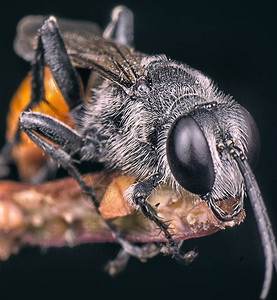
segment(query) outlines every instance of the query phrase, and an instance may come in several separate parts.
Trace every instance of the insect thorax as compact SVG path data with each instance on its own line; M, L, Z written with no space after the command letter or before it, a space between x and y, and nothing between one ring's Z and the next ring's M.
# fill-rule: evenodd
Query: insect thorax
M217 91L211 80L200 72L182 64L169 60L164 56L157 56L143 58L141 63L146 71L146 76L138 80L127 94L123 89L107 80L103 81L102 85L92 91L93 96L87 108L86 117L83 124L83 136L91 135L103 145L101 154L95 159L104 163L108 168L117 169L134 176L140 180L145 179L158 172L163 175L164 180L173 185L177 185L168 166L166 155L166 143L168 131L175 119L194 110L196 107L231 102L230 98L226 97Z

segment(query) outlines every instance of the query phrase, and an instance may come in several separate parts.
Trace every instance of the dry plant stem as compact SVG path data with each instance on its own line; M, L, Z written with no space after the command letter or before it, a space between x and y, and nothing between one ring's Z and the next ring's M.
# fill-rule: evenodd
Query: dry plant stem
M97 213L89 198L80 189L77 183L71 177L39 185L31 185L9 181L1 181L0 186L0 259L5 260L12 254L18 252L21 247L29 245L38 245L45 248L53 246L57 247L67 245L72 246L83 243L106 242L116 242L116 241L103 220ZM164 237L157 227L138 212L132 211L123 197L123 193L133 181L131 177L121 176L115 173L111 174L98 173L84 176L86 183L92 187L100 204L99 210L104 218L112 221L128 241L133 242L145 243L166 242ZM197 196L189 193L181 197L174 194L172 190L167 187L159 187L148 200L151 205L157 209L158 216L165 220L170 220L170 231L176 242L190 238L208 235L228 226L233 226L240 223L244 217L244 212L230 222L222 222L217 219L205 202L200 200ZM221 203L223 210L231 210L236 201L235 199L229 199Z

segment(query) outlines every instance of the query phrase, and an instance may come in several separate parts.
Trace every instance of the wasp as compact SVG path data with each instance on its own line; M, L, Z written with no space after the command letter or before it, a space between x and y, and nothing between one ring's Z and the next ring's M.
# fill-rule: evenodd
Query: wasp
M266 261L265 276L261 298L265 298L268 293L271 281L273 266L277 269L277 249L274 235L265 205L251 167L257 156L259 146L259 134L255 123L249 112L230 96L221 92L209 77L187 65L173 60L164 55L149 55L133 50L133 13L125 7L120 6L113 9L111 21L101 35L93 23L86 22L70 21L53 17L31 16L25 18L20 22L15 43L15 51L22 57L31 63L31 91L30 100L19 116L19 124L12 137L2 151L1 161L6 162L7 153L20 142L21 130L58 165L62 166L79 184L82 189L90 198L97 209L98 205L93 191L82 178L75 163L79 161L96 161L102 163L106 170L117 171L136 178L136 182L129 187L125 193L125 197L133 208L138 210L147 218L156 224L167 240L168 251L179 260L184 259L180 252L180 245L176 243L169 229L170 220L161 220L156 210L147 200L151 193L158 187L163 185L170 186L177 194L182 195L186 191L200 196L209 206L217 218L224 222L231 222L242 212L246 194L252 205L260 233ZM39 103L47 101L44 82L46 66L49 69L66 103L73 127L52 116L32 109ZM141 259L153 256L153 247L147 246L140 247L127 241L115 225L106 220L106 224L123 249L120 253L120 259L124 260L127 254ZM234 198L236 202L231 213L220 208L219 202ZM86 70L89 74L85 85L79 73L81 69ZM53 170L46 163L41 181Z

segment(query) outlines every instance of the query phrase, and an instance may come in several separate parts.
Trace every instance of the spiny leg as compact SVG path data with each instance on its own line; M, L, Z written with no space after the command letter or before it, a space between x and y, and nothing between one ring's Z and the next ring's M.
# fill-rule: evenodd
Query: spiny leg
M172 246L175 244L173 240L171 235L168 230L168 225L167 225L157 216L157 212L156 211L146 200L149 196L153 190L154 188L158 186L161 180L161 176L160 174L156 174L149 179L145 181L137 183L134 187L133 189L133 193L131 196L131 200L135 205L139 206L140 210L146 218L156 223L156 224L161 230L162 231L169 242L170 246Z
M167 248L167 254L172 254L175 259L182 263L186 260L185 256L181 253L179 243L174 242L172 234L168 231L170 224L167 222L165 222L159 218L156 211L147 200L151 193L161 182L162 177L161 174L155 174L155 175L144 181L136 184L126 193L126 197L131 201L131 205L134 204L139 207L139 209L145 217L154 222L163 233L168 242L168 247L162 247L163 249Z
M20 117L20 123L21 127L32 140L44 151L66 170L77 181L81 188L90 198L97 212L101 216L98 207L98 203L92 188L84 181L75 166L72 157L67 151L71 152L75 152L76 149L80 149L83 141L77 133L66 125L49 116L40 113L28 112L23 112ZM124 251L137 258L144 259L155 256L160 252L160 248L154 244L147 244L141 247L136 246L126 240L111 222L104 220L105 223L121 246L123 247ZM46 140L48 140L56 144L54 145ZM60 149L57 145L61 146Z

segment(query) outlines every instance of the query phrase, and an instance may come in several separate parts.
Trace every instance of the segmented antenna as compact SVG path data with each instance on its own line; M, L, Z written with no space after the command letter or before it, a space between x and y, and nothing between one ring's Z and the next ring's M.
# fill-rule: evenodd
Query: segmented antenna
M244 180L249 200L253 209L259 231L262 242L265 259L265 272L263 285L262 290L260 295L260 299L264 299L267 297L270 287L272 279L273 264L277 273L277 248L275 238L272 227L265 205L259 188L254 175L244 155L236 152L234 148L230 151L238 165Z

